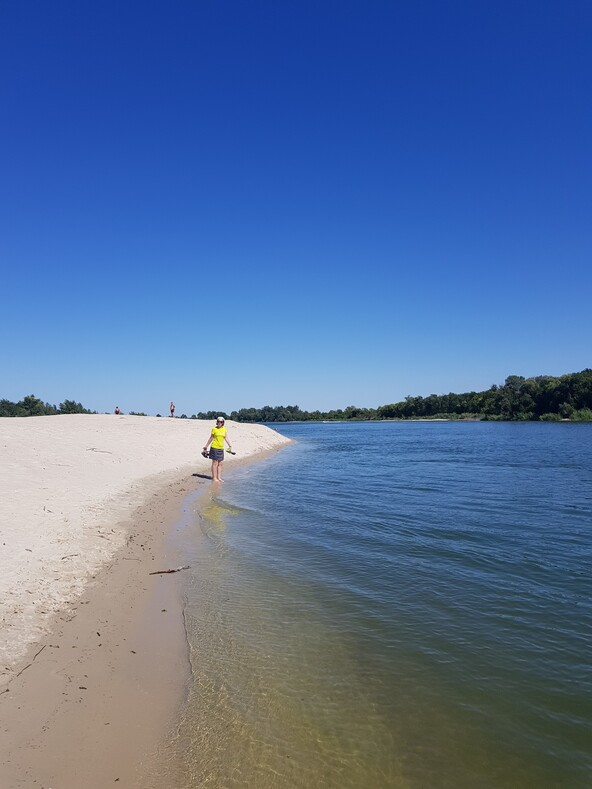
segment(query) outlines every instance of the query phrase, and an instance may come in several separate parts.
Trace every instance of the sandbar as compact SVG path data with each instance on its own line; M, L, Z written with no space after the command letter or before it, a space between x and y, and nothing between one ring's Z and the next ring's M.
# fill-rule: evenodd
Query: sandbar
M189 514L181 509L204 485L215 486L209 479L210 463L199 454L214 424L198 420L114 415L62 415L0 420L0 630L0 785L9 789L32 786L64 789L113 785L150 788L149 767L166 726L174 725L174 716L183 698L189 670L178 579L182 573L161 573L179 567L182 559L174 531L183 529ZM226 455L225 470L231 479L233 464L262 458L290 441L266 426L226 422L236 456Z

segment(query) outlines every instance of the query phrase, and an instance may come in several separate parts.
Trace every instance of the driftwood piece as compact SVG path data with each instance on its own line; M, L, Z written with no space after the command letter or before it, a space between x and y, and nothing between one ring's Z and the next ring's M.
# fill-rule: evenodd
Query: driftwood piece
M178 572L182 570L189 569L189 565L185 566L181 566L177 568L150 572L149 575L174 573Z
M46 645L43 645L33 657L32 661L28 664L19 672L15 675L15 679L21 676L22 673L32 665L36 658L46 647Z

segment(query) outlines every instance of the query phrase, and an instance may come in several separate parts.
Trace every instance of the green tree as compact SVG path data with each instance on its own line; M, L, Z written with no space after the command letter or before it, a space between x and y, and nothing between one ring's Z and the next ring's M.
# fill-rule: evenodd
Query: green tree
M53 406L44 403L34 395L32 394L25 397L16 404L17 410L17 416L32 416L51 415L57 413L57 409Z
M6 399L2 399L0 402L0 417L17 417L17 407L15 403L10 401Z

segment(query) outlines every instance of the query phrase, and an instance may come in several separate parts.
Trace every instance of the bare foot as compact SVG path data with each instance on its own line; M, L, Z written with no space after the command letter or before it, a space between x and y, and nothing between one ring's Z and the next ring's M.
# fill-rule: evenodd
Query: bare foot
M221 478L218 478L217 480L218 482L222 482L225 481Z

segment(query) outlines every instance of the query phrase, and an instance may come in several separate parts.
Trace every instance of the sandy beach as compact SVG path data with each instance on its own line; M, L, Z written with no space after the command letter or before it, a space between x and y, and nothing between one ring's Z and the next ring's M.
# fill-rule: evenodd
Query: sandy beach
M0 646L0 786L5 787L57 787L150 786L147 769L164 731L182 700L189 669L184 644L184 628L176 574L160 572L178 567L182 559L174 531L183 529L182 503L196 490L214 486L209 479L210 463L199 454L209 435L213 423L196 420L108 415L72 415L0 420L0 452L2 475L0 482L0 619L2 631ZM231 475L233 464L262 457L289 441L265 426L226 423L236 456L227 455L224 470Z

